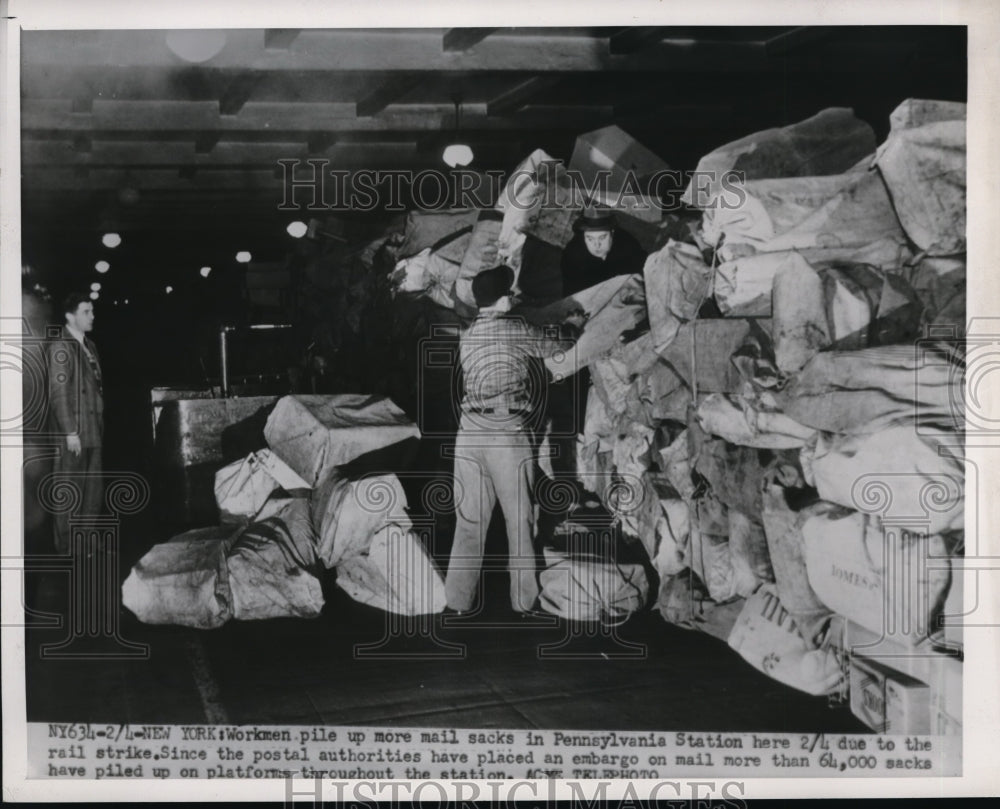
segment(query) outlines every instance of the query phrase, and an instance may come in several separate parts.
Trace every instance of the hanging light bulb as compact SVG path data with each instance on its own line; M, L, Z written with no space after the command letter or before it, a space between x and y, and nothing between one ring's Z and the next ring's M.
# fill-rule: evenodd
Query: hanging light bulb
M99 273L106 273L110 268L109 262L102 260L95 263L95 270Z
M236 254L236 261L240 263L249 263L252 257L250 252L246 251L241 251Z
M452 168L469 165L472 161L474 156L471 147L466 144L450 144L445 149L442 157L445 164Z
M100 291L101 287L101 285L99 282L95 282L90 285L90 289L95 292Z
M107 247L114 248L120 245L122 240L118 233L111 232L105 234L102 238L102 243Z
M286 229L288 234L294 238L302 238L308 232L308 226L304 223L300 221L294 221L289 224Z
M165 287L165 290L166 294L171 294L173 290L172 286L169 285Z
M100 296L98 291L92 291L89 296L91 300L98 300Z
M470 145L459 142L459 138L461 107L461 97L458 93L452 96L455 106L455 141L445 147L442 156L443 162L451 168L469 165L475 157Z
M209 266L205 266L200 269L200 274L202 278L207 278L213 269Z

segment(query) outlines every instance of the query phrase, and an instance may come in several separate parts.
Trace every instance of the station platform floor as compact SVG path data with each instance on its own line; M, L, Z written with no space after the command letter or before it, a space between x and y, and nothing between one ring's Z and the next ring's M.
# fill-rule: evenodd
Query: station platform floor
M555 619L524 619L500 608L461 618L434 616L408 622L355 602L330 583L322 615L312 620L287 618L255 622L232 621L214 630L143 625L121 607L119 633L124 641L146 647L134 658L114 659L108 656L129 651L110 639L85 640L73 648L89 657L67 659L47 657L42 646L58 645L69 633L69 626L40 626L45 617L65 615L65 590L54 573L45 573L35 596L37 607L26 631L26 685L28 721L75 721L96 723L357 725L444 728L581 729L867 733L845 705L831 705L825 697L810 697L764 676L716 638L667 624L655 611L636 615L619 628L602 632ZM502 574L483 584L494 603L503 603L507 588Z

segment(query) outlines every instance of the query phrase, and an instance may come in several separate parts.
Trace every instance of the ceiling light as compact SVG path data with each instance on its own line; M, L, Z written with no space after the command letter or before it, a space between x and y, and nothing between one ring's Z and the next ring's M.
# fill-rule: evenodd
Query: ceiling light
M91 291L89 296L91 300L95 300L99 299L99 292L95 291Z
M474 156L470 146L459 141L459 136L461 113L461 95L456 93L452 97L455 107L455 118L454 141L443 150L442 161L451 168L470 165Z
M465 144L450 144L445 148L442 158L445 164L452 168L469 165L472 161L474 156L470 147Z
M127 299L128 298L124 299L124 304L127 305L129 304L129 300Z
M169 285L165 287L165 291L167 294L171 294L173 290L172 286Z
M308 232L308 226L304 223L300 221L294 221L289 224L286 229L289 235L290 235L294 238L301 238Z
M90 289L95 292L100 290L101 289L101 285L99 282L95 282L90 285Z
M102 238L102 243L107 247L114 248L121 244L121 238L119 234L111 232L113 233L106 233Z
M95 265L95 270L99 273L105 273L111 268L108 262L103 260L99 260Z
M236 254L236 261L240 263L249 263L252 259L250 252L246 251L241 251Z
M217 55L226 44L226 35L224 31L206 30L177 30L166 33L166 43L169 49L177 56L186 61L198 63L206 61Z
M208 277L212 270L211 266L205 266L200 269L200 275L204 278Z

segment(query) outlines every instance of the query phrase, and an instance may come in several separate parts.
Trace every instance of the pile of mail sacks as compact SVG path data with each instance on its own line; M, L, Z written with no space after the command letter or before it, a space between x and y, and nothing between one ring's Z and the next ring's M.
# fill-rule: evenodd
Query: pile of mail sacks
M357 601L391 612L410 615L440 612L445 606L443 580L421 536L414 531L407 510L407 498L395 473L357 473L357 459L418 437L418 428L388 397L343 394L337 395L293 395L278 400L263 431L268 446L219 470L214 480L221 525L191 530L152 548L134 567L123 585L123 602L142 622L212 628L231 620L256 620L285 616L317 617L325 604L320 580L325 570L336 570L336 585Z
M541 603L572 602L587 620L609 612L614 621L653 605L668 623L713 634L767 675L812 694L844 694L849 683L889 692L890 676L855 684L845 636L865 630L903 650L954 647L956 639L943 615L955 616L960 577L951 569L964 544L963 412L966 252L965 104L910 99L893 111L884 143L850 109L832 108L790 126L751 134L705 155L681 201L687 206L681 219L633 193L616 196L613 181L603 201L649 254L641 273L614 277L565 299L561 296L560 261L582 206L561 162L538 150L524 159L490 207L415 213L371 245L388 267L369 267L401 305L417 300L428 308L413 320L410 360L429 323L446 322L457 330L477 313L470 285L477 273L503 262L513 268L523 303L515 312L540 325L557 323L577 309L589 316L576 348L544 361L555 381L589 380L570 471L575 486L593 494L647 559L649 579L634 566L610 579L588 561L569 590ZM215 625L229 618L316 614L322 604L315 573L336 567L338 584L354 597L396 612L433 612L444 607L440 575L406 521L398 479L346 479L337 470L370 444L328 440L331 430L346 429L338 397L290 397L280 403L268 425L268 449L223 472L216 489L221 511L250 521L202 531L153 548L125 583L126 604L145 620ZM598 167L650 175L667 165L615 127L581 136L568 167L590 177ZM360 429L360 435L394 441L417 431L401 414L379 411L399 432ZM261 474L263 488L237 487L248 503L227 500L224 483ZM550 433L541 440L541 467L557 478L552 450L561 439ZM178 577L198 591L184 605L171 602ZM406 341L382 319L370 326L399 348ZM602 582L602 604L587 602L588 582ZM885 730L886 716L869 721ZM957 715L939 704L936 715ZM551 568L567 562L550 554Z
M850 669L844 636L849 625L883 636L899 653L955 645L942 616L957 616L958 575L951 568L964 543L963 415L965 300L965 105L908 99L891 114L889 138L876 148L874 132L847 109L829 109L802 123L750 135L703 158L700 171L741 172L742 182L693 180L686 201L702 210L701 226L689 241L670 241L649 256L642 275L605 282L621 290L614 322L620 334L648 320L648 331L627 341L604 339L601 353L582 344L592 382L576 458L578 477L616 513L624 532L644 544L660 580L656 608L667 622L717 635L764 673L811 694L846 694ZM622 506L621 481L635 489ZM588 309L601 329L604 308ZM897 731L924 726L897 720Z

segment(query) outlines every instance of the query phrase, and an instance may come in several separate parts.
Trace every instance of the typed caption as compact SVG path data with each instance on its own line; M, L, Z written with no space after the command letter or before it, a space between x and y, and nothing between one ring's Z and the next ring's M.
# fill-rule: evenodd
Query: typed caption
M960 738L945 736L763 733L506 730L293 726L171 725L106 725L75 723L30 723L27 727L29 778L97 780L146 779L320 779L342 781L568 779L652 780L681 777L711 777L944 776L961 774Z

